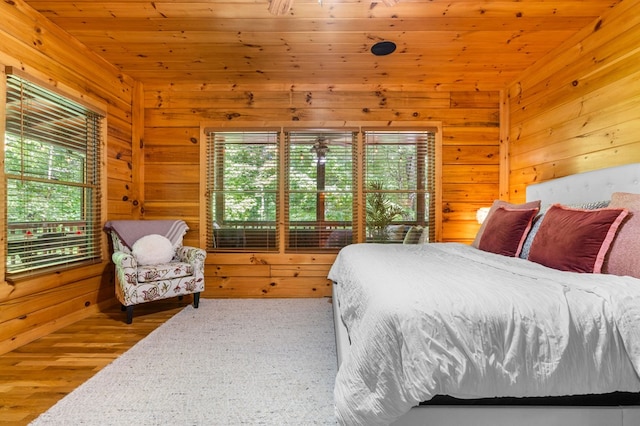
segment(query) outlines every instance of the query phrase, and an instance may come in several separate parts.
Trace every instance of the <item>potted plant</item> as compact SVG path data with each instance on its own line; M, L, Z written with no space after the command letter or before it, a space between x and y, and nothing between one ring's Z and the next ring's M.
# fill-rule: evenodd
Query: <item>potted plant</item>
M388 226L392 223L394 219L401 215L403 211L401 207L391 201L387 193L382 192L383 188L383 183L379 180L374 180L369 185L369 189L373 192L368 192L366 200L366 208L367 226L371 237L374 242L382 242L388 240L389 236L388 231Z

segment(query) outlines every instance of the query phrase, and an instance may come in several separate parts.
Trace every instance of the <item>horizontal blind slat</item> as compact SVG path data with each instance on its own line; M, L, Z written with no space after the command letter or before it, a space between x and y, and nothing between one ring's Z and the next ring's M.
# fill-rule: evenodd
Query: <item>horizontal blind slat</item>
M278 249L277 216L279 171L278 148L278 131L258 131L256 132L209 132L207 150L208 160L207 181L209 198L207 216L212 225L207 237L208 247L215 250L274 251Z
M35 272L40 268L72 265L79 262L99 260L101 256L101 245L99 185L100 145L102 116L73 101L14 75L7 75L7 88L5 154L5 172L7 180L8 225L6 269L9 275Z
M353 170L352 166L356 134L350 131L307 131L302 130L287 132L286 157L287 171L286 180L287 214L287 240L286 249L293 252L311 250L337 249L353 242Z
M365 131L364 187L366 208L366 227L369 239L379 242L401 243L411 226L429 227L431 231L434 227L429 225L432 221L433 210L430 206L431 201L430 192L434 190L428 179L428 173L432 168L431 164L434 160L434 156L429 154L433 149L435 140L432 131Z

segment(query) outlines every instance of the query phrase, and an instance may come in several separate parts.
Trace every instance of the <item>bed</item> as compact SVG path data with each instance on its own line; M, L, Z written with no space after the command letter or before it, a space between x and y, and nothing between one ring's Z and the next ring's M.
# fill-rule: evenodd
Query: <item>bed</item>
M639 425L640 417L640 278L612 273L611 257L627 246L616 246L629 231L638 196L626 207L626 193L640 194L640 164L631 164L556 179L527 187L527 203L521 206L495 204L480 239L473 246L454 243L412 245L356 244L342 248L328 276L334 283L334 313L339 368L335 388L336 413L340 424L354 425L564 425ZM564 220L579 218L575 239L583 241L584 253L575 254L565 248L559 254L553 244L571 244L565 237L556 241L548 236L574 234ZM496 237L503 227L506 222L517 238ZM621 265L635 267L640 263L632 257ZM568 266L559 262L567 257L573 262ZM509 250L503 254L503 238Z

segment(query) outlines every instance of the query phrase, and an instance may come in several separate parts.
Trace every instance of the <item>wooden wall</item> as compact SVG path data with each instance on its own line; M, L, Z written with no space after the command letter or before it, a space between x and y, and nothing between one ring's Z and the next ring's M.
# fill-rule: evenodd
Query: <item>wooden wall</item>
M0 2L0 65L17 67L35 76L105 104L108 113L106 219L179 217L185 219L191 228L184 243L201 246L203 205L200 159L202 122L223 121L254 128L273 121L315 122L330 121L412 123L427 121L442 122L442 164L441 241L470 242L478 229L474 211L501 196L522 201L526 184L613 165L640 161L640 49L636 43L640 38L640 0L625 0L524 73L506 89L502 100L499 93L458 87L397 84L341 85L297 84L285 87L268 83L233 84L162 82L143 85L117 71L19 0ZM109 252L100 265L52 273L14 283L0 282L0 353L6 352L89 314L103 304L115 303ZM284 254L209 254L205 297L323 296L331 293L325 277L334 255ZM1 223L3 239L7 231Z
M114 67L101 60L72 38L19 0L0 2L0 67L12 66L46 82L105 105L108 121L106 155L105 163L107 167L106 211L109 218L130 217L137 212L129 200L134 192L132 172L132 98L136 84L129 78L118 73ZM115 304L110 258L106 251L102 264L56 272L11 283L0 281L0 353L4 353L86 316L104 304ZM2 241L6 240L6 225L2 221ZM0 110L0 122L4 123L4 101ZM4 278L4 254L0 263L0 272ZM4 185L1 191L4 199ZM2 211L6 209L3 200Z
M180 217L188 223L191 229L185 240L186 244L201 245L203 205L199 183L203 172L200 167L201 124L216 121L226 121L231 126L259 127L268 122L294 122L299 126L301 122L387 122L400 125L429 121L442 123L442 203L439 207L442 215L441 241L470 242L478 228L474 215L478 207L490 205L498 195L500 138L499 120L500 92L427 90L423 87L391 86L345 86L297 85L289 87L226 85L202 84L146 84L144 88L145 108L144 153L144 218ZM210 254L207 261L205 297L308 297L329 295L331 290L325 277L336 254Z
M182 85L169 82L147 87L120 73L21 1L0 3L0 65L16 67L43 80L104 104L107 112L105 219L147 219L177 217L185 219L191 228L185 239L185 244L200 245L203 195L200 190L200 123L224 120L255 127L266 121L317 121L403 122L440 121L443 129L443 177L446 181L442 199L442 239L446 241L469 241L476 232L475 210L498 196L499 94L466 88L459 90L443 87L426 90L420 86L323 86L299 84L294 87L274 87L268 84L251 87L203 84ZM108 252L104 252L104 262L93 266L51 273L13 283L0 282L0 353L4 353L87 315L104 305L114 303L112 267ZM208 284L205 297L320 296L331 294L325 275L335 255L283 254L268 255L248 254L244 255L209 255L207 267Z
M200 134L202 123L221 121L254 128L273 121L316 122L329 121L411 123L427 121L442 123L442 162L441 241L470 242L476 233L475 210L501 196L522 201L526 184L574 173L640 160L640 48L636 45L640 37L640 0L625 0L531 68L501 94L467 87L409 85L405 84L331 85L297 83L288 87L268 83L234 84L160 82L143 85L121 74L21 1L0 2L0 65L17 67L46 81L104 103L108 111L106 219L183 217L191 228L184 243L202 246L203 202ZM0 282L0 354L85 316L105 304L115 303L109 252L101 264L48 274L14 283ZM210 254L207 261L207 288L204 297L264 297L323 296L331 293L325 277L334 254Z
M640 161L640 27L640 0L624 0L600 19L577 34L557 50L528 70L508 88L509 120L509 152L510 172L509 193L511 200L520 201L525 197L524 191L527 184L581 172Z

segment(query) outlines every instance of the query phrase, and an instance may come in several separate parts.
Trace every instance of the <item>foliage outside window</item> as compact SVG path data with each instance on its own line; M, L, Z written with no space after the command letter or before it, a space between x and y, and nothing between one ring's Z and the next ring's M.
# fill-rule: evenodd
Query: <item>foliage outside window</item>
M213 250L310 251L335 250L354 242L398 242L388 236L389 228L400 226L404 229L414 226L424 227L433 241L433 209L435 138L433 132L356 132L348 130L296 130L268 132L209 132L208 137L208 248ZM366 235L357 235L359 219L365 223ZM357 203L358 190L364 194L364 206ZM358 158L358 143L363 143L364 158ZM364 176L359 176L357 170L365 170ZM284 171L279 170L279 157Z
M47 267L68 265L100 259L101 239L99 155L102 117L81 105L14 75L7 75L7 88L5 146L5 168L7 203L7 246L6 271L10 275L35 271Z
M278 132L269 131L265 132L219 132L208 134L208 190L210 195L209 218L208 247L219 249L244 249L274 251L278 249L276 226L277 221L278 183L279 175Z
M435 226L428 226L434 222L434 199L433 195L435 176L435 139L433 131L365 131L365 182L367 238L376 242L402 242L404 235L410 226L419 226L425 229L429 236L428 241L435 240Z
M352 160L355 135L350 131L342 132L293 131L286 133L287 145L287 178L286 182L288 238L286 246L288 250L334 248L343 246L352 241L353 195L353 185Z

